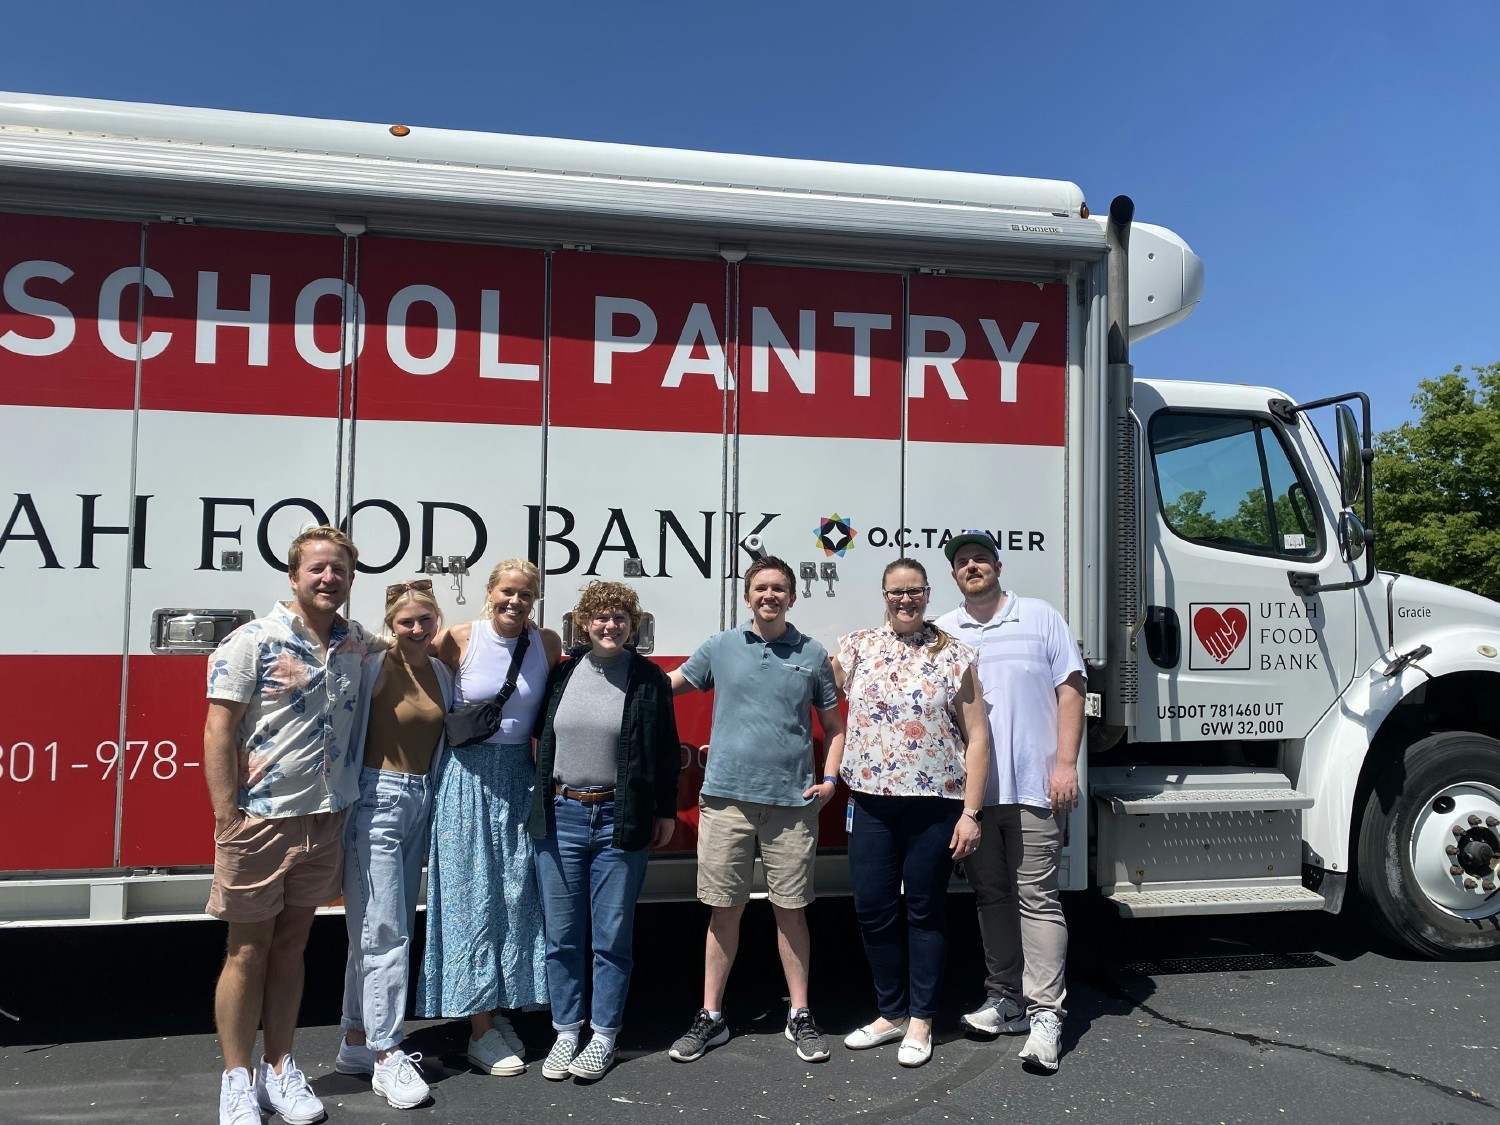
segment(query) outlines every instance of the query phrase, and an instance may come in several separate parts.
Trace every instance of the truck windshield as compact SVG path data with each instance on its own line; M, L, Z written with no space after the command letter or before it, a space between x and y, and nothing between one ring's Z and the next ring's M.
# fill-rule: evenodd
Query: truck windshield
M1227 550L1302 559L1322 554L1318 517L1307 488L1272 422L1262 418L1227 414L1160 412L1150 422L1150 442L1162 516L1173 532L1184 539Z

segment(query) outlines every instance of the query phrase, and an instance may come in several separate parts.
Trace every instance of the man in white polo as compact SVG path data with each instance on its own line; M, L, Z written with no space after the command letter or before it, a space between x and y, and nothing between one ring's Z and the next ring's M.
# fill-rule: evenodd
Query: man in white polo
M986 961L986 999L979 1009L962 1017L966 1026L984 1035L1031 1033L1018 1057L1046 1070L1057 1070L1064 1010L1067 930L1059 896L1058 873L1064 818L1079 802L1077 763L1083 725L1085 683L1079 649L1066 622L1051 604L1001 589L998 546L985 532L964 532L943 546L964 604L938 619L939 626L978 652L978 670L989 719L992 760L984 801L984 828L978 849L964 865L974 891Z

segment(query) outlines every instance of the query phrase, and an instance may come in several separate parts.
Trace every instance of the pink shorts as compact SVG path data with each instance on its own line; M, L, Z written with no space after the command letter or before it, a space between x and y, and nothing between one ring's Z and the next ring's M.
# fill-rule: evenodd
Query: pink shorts
M252 923L274 918L285 907L315 907L335 901L342 892L344 850L342 832L347 810L266 819L246 814L215 838L215 864L207 913L228 922Z

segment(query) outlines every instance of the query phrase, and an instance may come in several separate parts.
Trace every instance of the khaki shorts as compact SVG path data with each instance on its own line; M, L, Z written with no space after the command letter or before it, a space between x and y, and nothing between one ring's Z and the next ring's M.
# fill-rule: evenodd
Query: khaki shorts
M344 850L342 832L347 810L278 818L262 818L246 814L215 839L215 863L207 913L228 922L253 923L276 917L284 907L316 907L336 900L342 892Z
M803 908L814 900L813 871L817 843L818 805L814 801L805 806L780 806L702 795L699 807L697 898L711 906L737 906L748 902L757 841L765 873L770 902L787 909Z

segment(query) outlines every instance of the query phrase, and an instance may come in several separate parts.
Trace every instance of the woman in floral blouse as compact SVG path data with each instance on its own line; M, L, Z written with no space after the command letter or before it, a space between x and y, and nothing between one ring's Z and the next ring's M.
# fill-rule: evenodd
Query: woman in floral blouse
M848 698L848 727L840 775L852 791L854 815L850 838L849 865L855 906L876 988L879 1018L845 1037L847 1048L863 1049L900 1039L898 1060L902 1066L919 1067L931 1057L931 1033L946 952L945 897L953 862L972 853L980 836L979 816L989 758L987 723L973 665L976 654L925 619L929 590L925 568L912 558L900 558L887 566L882 577L885 625L843 636L835 661L835 675ZM906 906L903 927L899 899L904 884Z

